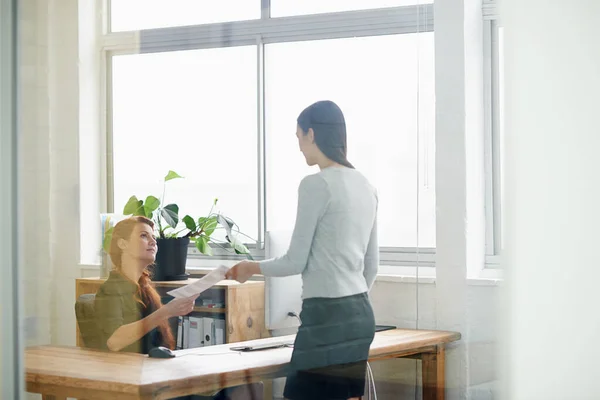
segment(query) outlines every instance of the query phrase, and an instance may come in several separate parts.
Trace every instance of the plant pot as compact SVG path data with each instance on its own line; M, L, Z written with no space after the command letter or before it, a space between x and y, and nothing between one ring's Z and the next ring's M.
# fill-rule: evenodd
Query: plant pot
M186 280L190 276L186 272L187 251L190 239L186 238L179 238L157 239L158 252L157 252L152 281L163 281Z

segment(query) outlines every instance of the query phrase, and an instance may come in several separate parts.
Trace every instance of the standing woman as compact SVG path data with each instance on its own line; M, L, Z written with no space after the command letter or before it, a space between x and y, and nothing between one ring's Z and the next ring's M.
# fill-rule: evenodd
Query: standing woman
M375 331L375 323L372 308L367 294L375 279L378 267L377 214L378 199L376 191L362 174L355 170L346 157L347 152L345 119L339 107L331 101L319 101L306 108L298 117L296 134L300 148L309 166L318 165L321 172L307 176L301 181L298 191L298 206L295 226L287 253L281 257L260 262L242 261L227 272L227 278L244 282L255 274L278 277L301 274L303 280L301 323L296 338L284 395L288 399L353 399L364 395L366 364Z

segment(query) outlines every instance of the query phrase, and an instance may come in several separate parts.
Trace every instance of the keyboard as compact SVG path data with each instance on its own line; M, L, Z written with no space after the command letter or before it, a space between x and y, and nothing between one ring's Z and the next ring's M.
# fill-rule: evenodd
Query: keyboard
M293 342L289 341L281 341L279 342L270 342L262 344L239 346L230 347L230 350L235 351L240 351L245 352L265 350L279 348L289 347L293 347Z

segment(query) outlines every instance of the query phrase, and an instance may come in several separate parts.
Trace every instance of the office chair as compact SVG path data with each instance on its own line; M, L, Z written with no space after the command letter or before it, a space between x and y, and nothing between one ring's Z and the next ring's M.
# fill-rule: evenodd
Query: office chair
M78 325L83 343L83 347L90 348L94 348L98 349L101 348L99 336L94 314L94 306L95 294L83 294L78 297L75 304L75 312Z

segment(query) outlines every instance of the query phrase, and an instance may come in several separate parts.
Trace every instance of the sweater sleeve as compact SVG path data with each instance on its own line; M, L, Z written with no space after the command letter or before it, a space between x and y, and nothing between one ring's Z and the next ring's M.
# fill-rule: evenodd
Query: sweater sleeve
M375 280L378 271L379 263L379 252L377 220L377 211L375 217L368 244L364 259L364 269L363 274L365 278L368 289L370 290Z
M298 201L296 219L295 225L288 250L284 256L260 262L261 273L266 276L271 276L280 277L301 274L306 267L311 248L314 235L319 221L327 208L330 199L330 195L326 181L321 177L317 175L309 175L302 180L299 186L298 193Z

